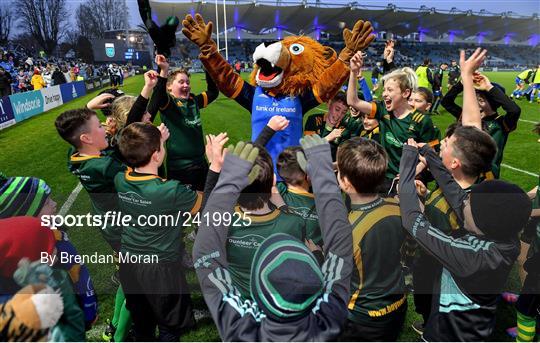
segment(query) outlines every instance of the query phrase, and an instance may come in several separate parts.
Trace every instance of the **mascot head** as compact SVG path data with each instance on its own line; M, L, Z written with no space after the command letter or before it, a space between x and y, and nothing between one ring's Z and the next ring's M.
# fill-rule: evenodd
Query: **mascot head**
M307 88L312 86L329 66L336 61L337 57L336 53L332 48L324 46L312 39L304 36L290 36L280 41L274 42L263 42L256 49L253 55L253 59L255 64L251 77L251 83L272 91L278 93L291 95L297 95Z

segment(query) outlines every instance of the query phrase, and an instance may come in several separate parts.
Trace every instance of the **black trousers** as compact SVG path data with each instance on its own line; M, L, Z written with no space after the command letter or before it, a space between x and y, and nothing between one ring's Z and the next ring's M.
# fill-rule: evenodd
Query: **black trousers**
M414 296L415 311L423 317L424 323L427 323L431 310L432 297L434 282L435 284L437 278L441 277L442 267L437 260L423 251L418 251L419 256L416 259L414 264L413 273Z
M159 328L159 341L179 341L182 330L194 326L194 320L191 301L188 286L180 263L135 264L123 263L120 267L119 273L126 300L126 307L130 312L132 317L136 341L155 341L155 328Z
M527 316L531 317L540 316L540 275L536 273L529 273L525 279L522 289L517 302L515 306L517 311Z
M180 181L180 182L193 190L203 192L209 168L208 163L205 161L198 164L182 169L174 170L176 169L167 169L167 179L172 179Z
M386 315L384 325L375 322L371 325L361 324L348 320L338 340L342 342L375 341L382 342L392 342L396 341L402 329L406 316L408 306L406 301L400 308L393 312Z

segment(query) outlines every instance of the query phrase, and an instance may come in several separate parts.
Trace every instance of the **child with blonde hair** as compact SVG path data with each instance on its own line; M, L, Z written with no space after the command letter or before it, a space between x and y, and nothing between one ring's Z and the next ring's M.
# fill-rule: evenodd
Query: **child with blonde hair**
M369 114L369 118L374 118L379 121L380 135L380 142L388 154L389 160L386 176L385 188L391 191L393 180L399 172L399 163L403 145L409 137L434 146L439 145L439 132L434 127L430 117L412 108L408 102L413 90L417 88L417 78L415 73L412 69L407 67L395 70L383 76L383 86L382 101L368 102L358 99L356 85L356 79L360 75L363 64L363 57L361 53L357 53L351 60L350 64L351 70L347 95L348 104L363 113Z

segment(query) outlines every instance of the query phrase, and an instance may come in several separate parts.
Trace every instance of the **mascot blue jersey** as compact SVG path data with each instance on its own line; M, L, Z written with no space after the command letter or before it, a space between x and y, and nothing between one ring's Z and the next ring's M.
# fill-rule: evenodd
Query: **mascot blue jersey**
M259 86L255 87L244 81L242 88L233 99L252 113L252 139L254 142L272 116L277 115L283 116L290 120L289 126L283 131L277 132L269 142L265 146L271 156L274 163L274 168L279 154L286 148L290 146L298 146L303 133L303 115L321 103L311 89L307 89L303 94L296 96L281 95L274 96Z
M279 154L286 148L290 146L296 146L300 144L299 141L302 136L303 130L302 125L303 123L302 106L300 98L281 95L273 97L265 93L261 87L256 87L253 100L251 114L252 112L252 141L255 141L270 119L275 115L280 115L286 117L290 122L286 130L277 132L267 144L266 147L272 158L275 163Z

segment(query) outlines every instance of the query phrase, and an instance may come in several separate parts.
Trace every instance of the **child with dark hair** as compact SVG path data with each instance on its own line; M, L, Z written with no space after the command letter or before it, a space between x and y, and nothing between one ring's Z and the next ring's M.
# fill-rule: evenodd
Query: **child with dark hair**
M131 216L132 221L122 226L121 252L126 258L120 265L120 278L126 299L126 306L132 317L136 339L146 341L155 341L155 328L159 327L159 339L175 341L179 339L182 328L190 325L193 320L190 297L181 262L182 252L184 248L181 238L181 230L170 221L161 221L153 227L148 219L153 216L164 218L168 216L185 218L184 213L194 214L200 210L202 202L202 194L191 190L176 180L164 180L158 176L158 169L165 157L165 142L170 135L164 124L157 128L148 123L134 123L123 129L119 142L119 148L129 168L125 173L117 173L114 182L118 195L118 204L122 214ZM136 219L142 217L148 218L143 222Z
M259 171L257 177L240 192L235 210L235 216L240 220L229 228L227 242L227 259L232 280L244 299L251 299L250 284L251 266L256 248L268 237L276 233L286 233L303 242L306 236L302 229L305 224L303 218L295 214L276 207L270 200L274 183L274 169L271 157L267 151L261 146L257 146L259 152L254 162Z
M277 189L286 206L286 210L296 214L303 218L305 222L302 235L309 241L310 239L314 245L322 246L322 239L317 212L315 206L314 195L310 192L311 184L310 180L300 164L297 157L299 153L303 153L301 147L288 147L278 156L277 165L277 170L284 182L277 183Z
M338 179L340 187L351 199L351 211L348 216L352 227L354 262L356 266L351 279L351 296L348 305L349 313L348 322L339 340L346 341L395 341L400 333L407 311L404 277L402 272L400 251L405 237L399 213L399 206L395 200L382 198L377 193L378 187L384 182L388 161L388 156L381 145L372 140L356 137L345 142L339 147L337 159L338 171Z
M434 99L433 93L427 88L423 87L418 87L413 91L409 100L409 105L415 109L415 110L419 111L424 114L428 113L431 109Z
M408 144L404 146L400 167L400 185L399 190L401 215L404 227L427 253L435 257L442 266L442 273L433 286L433 296L430 314L423 333L423 339L429 341L472 341L487 340L493 331L498 297L506 282L511 269L519 253L519 245L518 234L526 224L531 211L531 203L526 194L518 187L512 184L498 180L486 181L472 187L470 192L466 192L445 168L429 168L455 215L460 229L454 233L448 234L435 227L425 216L417 195L414 181L419 154L429 159L436 160L436 153L426 144L418 145L413 139L409 139ZM474 122L474 117L480 117L480 111L474 97L473 72L483 62L486 52L477 49L467 61L462 50L460 61L464 91L464 124ZM484 160L484 167L489 162ZM459 132L456 128L454 135Z
M118 199L114 183L114 178L117 173L125 171L126 167L122 162L120 157L114 149L109 149L106 131L100 122L96 113L88 108L65 111L55 121L56 128L60 136L71 145L69 152L68 168L71 173L77 176L83 187L89 194L92 205L93 215L105 216L107 212L118 212ZM131 325L128 311L125 310L123 288L118 287L115 304L115 314L112 325L104 339L112 335L118 340L125 339ZM121 239L121 227L108 222L106 227L101 230L102 236L116 254L120 251ZM108 96L101 94L98 99L101 103Z
M440 159L436 154L427 154L422 160L430 171L436 170L447 170L463 190L468 193L474 185L482 181L482 174L491 168L491 162L496 154L496 146L494 140L486 133L474 127L452 125L447 132L446 137L441 143ZM421 334L430 315L433 286L436 280L440 275L442 269L440 263L430 255L419 249L413 271L415 309L423 318L423 322L415 322L412 329ZM444 196L441 188L438 187L425 198L425 214L427 218L433 225L446 234L450 234L459 228L458 218Z
M441 104L448 112L458 119L462 121L464 125L474 125L486 131L496 142L498 151L493 163L491 175L487 175L487 178L500 178L500 166L502 162L504 150L509 134L516 129L521 112L520 107L505 94L504 88L497 84L491 83L487 76L475 72L473 79L476 92L476 98L480 111L480 117L474 122L468 122L463 118L466 114L459 105L455 104L455 100L464 88L463 82L458 82L442 99ZM500 106L505 111L505 115L498 114L497 110Z
M126 166L119 159L112 150L107 150L108 146L105 129L101 124L96 113L92 110L86 108L63 112L55 121L56 128L60 136L76 150L71 149L68 164L69 170L78 177L81 183L90 196L94 214L103 215L108 211L116 211L118 205L114 183L114 178L117 173L126 170ZM103 236L115 251L119 251L120 241L120 229L113 225L108 225L102 232Z
M348 109L346 95L342 92L338 92L333 99L328 102L328 112L324 114L320 113L311 115L308 117L304 126L304 135L317 134L327 138L326 139L330 142L338 138L345 129L341 122L345 117Z
M320 268L315 257L300 240L288 234L276 233L263 240L254 251L249 284L252 300L244 300L230 274L230 266L227 260L226 244L231 226L224 222L203 223L196 238L194 252L195 267L205 300L223 341L327 341L335 339L339 334L347 316L346 304L349 296L349 286L352 267L352 250L350 227L346 217L346 210L333 172L329 144L319 137L308 136L301 139L301 143L307 159L307 173L312 181L326 254L324 265ZM218 183L209 198L203 214L233 214L235 205L241 193L256 177L258 167L252 167L260 151L251 145L240 142L225 155L223 167Z

